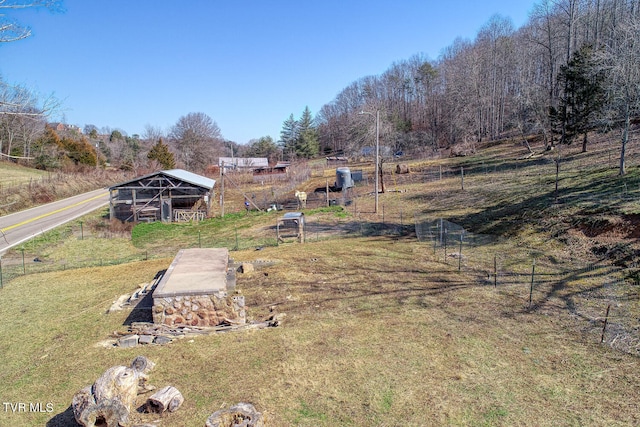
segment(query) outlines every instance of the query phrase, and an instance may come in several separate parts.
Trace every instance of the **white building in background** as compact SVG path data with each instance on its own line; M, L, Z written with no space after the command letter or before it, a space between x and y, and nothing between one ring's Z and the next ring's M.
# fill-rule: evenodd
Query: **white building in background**
M252 171L256 169L267 168L269 167L268 160L267 158L251 158L229 157L219 157L219 167L224 167L224 172L227 172L231 170L248 171Z

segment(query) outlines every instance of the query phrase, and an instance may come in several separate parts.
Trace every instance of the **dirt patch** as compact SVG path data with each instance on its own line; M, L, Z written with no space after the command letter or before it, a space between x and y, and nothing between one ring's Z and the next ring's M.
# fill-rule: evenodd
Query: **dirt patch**
M590 238L609 239L635 239L640 238L640 215L635 214L633 215L626 215L611 217L603 217L590 219L586 221L582 221L575 226L585 236Z
M638 280L638 261L640 254L640 215L634 214L633 215L603 216L595 218L589 217L574 222L574 226L568 232L575 242L579 242L582 247L601 260L608 260L614 265L627 270L625 277L634 281Z

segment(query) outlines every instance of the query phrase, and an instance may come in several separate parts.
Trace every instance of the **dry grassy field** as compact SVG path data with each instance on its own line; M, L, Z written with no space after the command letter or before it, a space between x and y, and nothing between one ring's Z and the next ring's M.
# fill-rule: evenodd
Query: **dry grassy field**
M173 385L183 393L186 402L177 412L160 417L135 413L136 422L153 422L163 426L201 426L212 412L239 402L250 402L265 415L268 426L579 426L624 426L640 424L640 386L638 349L639 295L633 258L637 249L640 182L637 152L630 152L630 168L625 179L616 176L615 146L601 142L582 155L577 147L563 148L558 188L555 192L556 152L527 157L527 150L514 142L479 149L473 157L410 161L411 174L395 175L391 162L385 166L385 193L380 195L380 213L374 214L371 187L356 187L353 202L341 209L308 208L307 243L273 244L276 213L241 213L243 196L239 190L229 190L229 218L176 226L139 225L132 238L106 239L95 230L80 240L72 231L27 247L29 254L51 262L83 253L112 250L122 255L145 252L146 260L115 265L20 275L5 282L0 292L0 377L3 403L50 403L51 412L14 412L5 405L0 411L0 426L74 425L69 408L73 395L112 365L127 364L140 353L157 363L149 382L158 387ZM130 312L105 313L117 296L132 291L167 267L178 248L215 245L226 242L236 262L266 260L271 262L249 273L238 275L237 287L246 298L249 318L262 321L274 311L287 314L281 327L187 337L166 345L119 349L100 344L122 330ZM447 220L465 230L462 243L453 239L446 248L434 233L419 241L414 224ZM311 192L332 177L332 169L313 176L299 188ZM601 343L604 313L610 305L612 326ZM247 184L243 192L259 193L265 185Z

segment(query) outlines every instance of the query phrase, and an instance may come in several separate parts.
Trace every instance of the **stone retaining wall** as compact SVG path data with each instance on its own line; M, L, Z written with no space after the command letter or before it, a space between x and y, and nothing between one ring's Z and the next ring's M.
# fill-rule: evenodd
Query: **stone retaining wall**
M220 291L214 294L200 295L187 295L168 297L154 298L153 313L153 322L157 324L174 325L207 326L217 326L224 323L241 324L246 324L246 316L244 296L237 294L230 296L225 292Z

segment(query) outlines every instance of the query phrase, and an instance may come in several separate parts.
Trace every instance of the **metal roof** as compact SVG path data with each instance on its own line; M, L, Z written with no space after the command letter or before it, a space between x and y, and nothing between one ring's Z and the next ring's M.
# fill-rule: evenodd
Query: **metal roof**
M196 185L200 186L204 188L210 189L214 187L216 181L212 179L191 172L181 169L172 169L160 172L165 174L190 183Z
M120 187L133 182L151 177L155 175L163 174L209 190L213 188L216 182L215 180L203 176L181 169L172 169L170 170L158 171L140 177L109 187L110 190Z
M304 213L298 212L288 212L283 215L282 219L286 220L303 218L304 217Z

